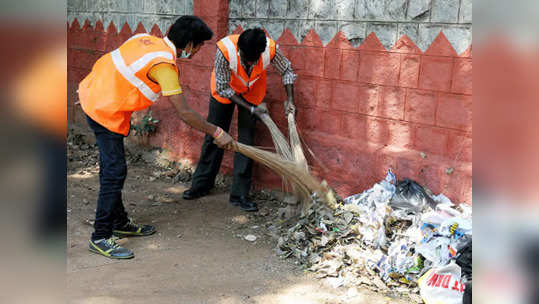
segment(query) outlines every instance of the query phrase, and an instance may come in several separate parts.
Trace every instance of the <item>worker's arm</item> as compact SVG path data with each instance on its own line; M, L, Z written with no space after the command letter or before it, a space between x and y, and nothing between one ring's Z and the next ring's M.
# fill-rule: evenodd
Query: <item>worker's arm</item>
M287 99L284 103L285 115L289 113L296 113L296 109L294 99L294 95L293 84L298 76L294 74L290 61L280 52L278 46L276 49L275 55L271 62L274 67L279 73L282 77L282 82L285 87L287 95Z
M183 94L178 94L167 97L174 106L181 120L187 124L195 129L214 137L214 141L219 147L227 149L232 149L234 144L233 138L227 133L219 127L209 123L205 120L196 112L189 107L187 103Z
M293 88L293 84L287 84L285 86L287 94L287 99L284 104L285 111L285 115L287 115L290 113L297 114L296 105L295 107Z
M160 84L162 95L168 99L174 106L181 120L197 130L214 137L216 144L221 147L228 148L232 148L233 139L224 131L220 128L207 122L197 113L190 108L187 103L180 87L178 78L178 74L175 68L169 64L160 64L153 67L149 72L150 79Z
M195 129L210 135L214 134L217 129L217 127L211 124L206 121L196 112L189 107L187 103L183 94L178 94L167 97L174 106L180 118L183 121Z
M266 106L259 107L252 105L247 102L230 87L229 82L230 84L231 71L229 65L229 63L219 49L217 49L215 61L214 65L215 69L216 81L216 90L219 96L230 99L231 101L248 110L254 114L261 114L267 112Z
M267 108L265 104L266 103L263 103L258 106L257 106L250 104L243 99L244 98L240 96L236 94L229 98L231 101L245 108L250 111L251 114L262 115L260 114L267 113Z

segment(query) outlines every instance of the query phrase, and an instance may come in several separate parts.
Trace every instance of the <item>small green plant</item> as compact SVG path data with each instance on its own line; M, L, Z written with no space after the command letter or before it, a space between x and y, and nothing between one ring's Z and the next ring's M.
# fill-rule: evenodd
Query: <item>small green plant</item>
M149 135L155 133L157 126L158 120L152 117L152 112L150 109L148 112L142 119L139 123L131 125L131 130L135 131L135 136Z

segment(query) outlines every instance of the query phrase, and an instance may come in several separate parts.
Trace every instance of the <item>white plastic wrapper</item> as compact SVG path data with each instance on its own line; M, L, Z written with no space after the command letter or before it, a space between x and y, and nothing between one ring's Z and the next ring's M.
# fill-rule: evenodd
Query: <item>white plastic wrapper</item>
M445 265L449 262L450 258L449 247L450 243L450 239L445 237L437 237L427 242L420 244L416 246L416 252L420 253L427 260L431 261L434 267L439 266Z
M424 274L418 281L420 290L420 294L425 304L463 304L464 285L461 282L461 270L459 266L453 263L448 264L448 265L431 269Z

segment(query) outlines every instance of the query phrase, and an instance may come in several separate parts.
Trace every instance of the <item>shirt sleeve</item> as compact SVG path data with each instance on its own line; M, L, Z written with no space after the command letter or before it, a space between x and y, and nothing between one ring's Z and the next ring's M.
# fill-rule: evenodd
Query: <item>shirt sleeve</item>
M279 73L282 77L282 81L283 85L293 84L297 77L292 68L290 61L282 54L277 46L276 50L275 55L271 62L273 66Z
M229 65L229 63L224 56L219 48L217 48L216 56L214 65L215 69L216 86L216 90L219 96L226 98L230 98L236 94L234 90L230 86L231 71Z
M150 69L149 74L150 78L155 81L159 84L161 88L161 92L163 96L168 96L180 94L182 93L182 89L179 82L178 74L174 67L170 64L166 63L162 63L156 65Z

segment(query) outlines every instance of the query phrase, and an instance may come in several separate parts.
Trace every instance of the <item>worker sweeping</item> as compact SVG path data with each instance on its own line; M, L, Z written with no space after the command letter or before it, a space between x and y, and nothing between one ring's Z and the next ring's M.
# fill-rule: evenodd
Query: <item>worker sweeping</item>
M194 16L181 16L170 28L165 38L161 38L145 34L134 35L117 49L101 57L94 65L91 72L79 85L79 96L82 109L86 113L88 123L95 133L99 150L99 173L100 187L93 233L89 242L89 250L110 258L123 259L135 257L132 251L119 245L116 241L119 236L146 236L155 233L156 228L150 225L138 224L128 217L122 202L122 191L127 172L123 140L130 132L130 120L132 112L150 107L162 95L173 104L180 118L194 129L205 133L221 148L230 149L234 142L227 132L214 124L207 122L187 105L178 78L177 58L192 58L200 49L206 41L212 38L213 32L202 20Z
M266 92L267 75L266 71L270 64L280 73L288 97L285 102L285 115L296 112L293 93L293 84L296 78L290 62L279 50L275 41L266 36L265 32L261 28L247 29L239 35L229 35L218 42L214 67L211 77L211 94L209 104L208 122L213 123L228 132L235 106L238 105L238 142L248 145L253 145L256 120L256 116L267 112L267 108L263 102ZM224 151L213 143L212 137L208 135L203 142L200 159L193 177L191 188L183 193L183 199L194 199L207 195L215 183L215 179L220 167ZM247 212L258 211L257 205L249 200L253 161L243 154L236 152L234 156L234 178L229 202Z

